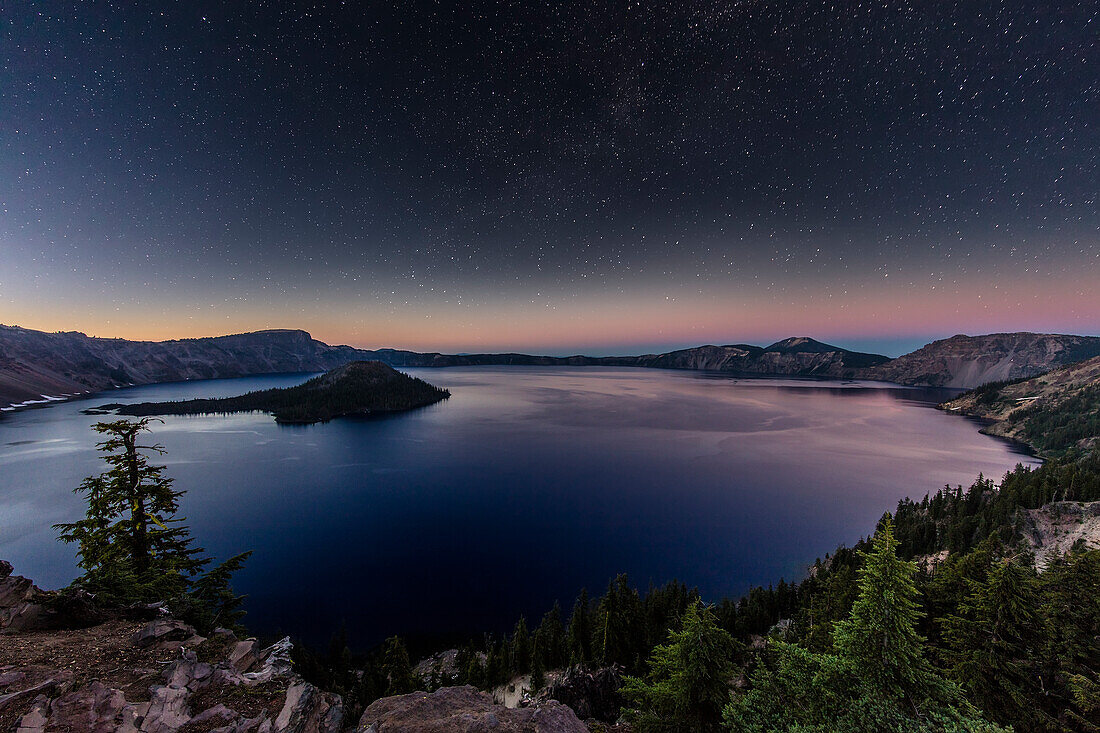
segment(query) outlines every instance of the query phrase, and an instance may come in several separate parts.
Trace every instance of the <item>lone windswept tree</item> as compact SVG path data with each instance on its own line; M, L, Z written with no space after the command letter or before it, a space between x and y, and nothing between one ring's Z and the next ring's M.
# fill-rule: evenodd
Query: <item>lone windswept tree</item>
M61 541L78 544L79 567L85 572L72 585L90 592L109 603L126 604L165 600L173 604L178 613L185 614L200 626L231 625L243 615L239 610L241 597L233 595L228 583L232 573L241 567L250 552L235 556L203 575L210 559L202 556L203 548L195 547L184 517L176 517L183 491L172 488L173 480L165 475L165 466L151 464L148 456L166 453L160 444L141 445L140 436L148 431L149 418L134 421L124 420L95 423L93 430L108 437L97 445L109 467L103 474L86 478L74 491L85 496L88 506L83 520L55 525Z

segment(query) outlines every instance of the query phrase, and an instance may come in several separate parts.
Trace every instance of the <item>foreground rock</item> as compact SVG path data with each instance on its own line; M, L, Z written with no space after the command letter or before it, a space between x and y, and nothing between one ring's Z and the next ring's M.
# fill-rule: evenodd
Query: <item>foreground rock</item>
M401 731L431 733L582 733L589 731L570 708L553 700L521 708L509 709L495 703L489 695L470 686L442 688L432 693L418 692L380 699L369 705L361 717L357 729L358 733L384 733Z
M33 733L52 731L115 731L155 733L217 731L240 733L336 733L344 727L344 706L342 700L305 682L291 670L289 639L259 650L254 639L241 641L224 629L205 639L191 627L167 616L136 622L116 613L109 620L84 628L47 628L59 619L53 608L63 595L39 590L24 578L11 575L11 566L3 562L0 566L0 618L6 621L0 634L0 730Z

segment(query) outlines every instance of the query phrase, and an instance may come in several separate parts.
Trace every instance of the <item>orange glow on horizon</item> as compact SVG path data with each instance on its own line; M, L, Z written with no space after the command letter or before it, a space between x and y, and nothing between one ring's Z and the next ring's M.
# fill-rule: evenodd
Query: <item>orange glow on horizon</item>
M326 302L253 304L206 310L182 307L118 308L91 302L77 314L69 308L39 308L31 312L6 307L0 322L46 331L77 330L96 336L148 340L192 338L275 328L302 328L326 343L368 348L388 347L441 352L516 351L531 353L622 353L623 347L638 344L766 343L788 336L809 336L844 347L845 339L898 338L1021 330L1090 333L1100 332L1100 291L1083 275L1077 282L1063 282L1056 298L1028 279L951 293L886 287L841 296L806 294L799 300L741 294L726 296L695 294L669 299L637 294L529 303L501 302L461 308L415 303L400 311Z

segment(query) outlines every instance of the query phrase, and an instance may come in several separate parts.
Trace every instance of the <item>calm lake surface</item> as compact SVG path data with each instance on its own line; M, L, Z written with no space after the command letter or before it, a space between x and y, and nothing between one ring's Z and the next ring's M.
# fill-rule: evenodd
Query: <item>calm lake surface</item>
M320 643L346 622L350 640L363 647L393 633L424 635L509 628L520 614L536 620L558 598L567 612L581 586L599 595L614 574L625 571L641 587L677 578L699 587L707 600L740 594L752 585L801 577L807 565L841 543L852 544L903 496L921 496L948 483L968 485L980 472L998 477L1019 462L1036 462L1004 442L979 434L976 423L932 408L950 393L877 384L736 378L706 373L639 369L482 367L406 371L452 391L450 400L412 413L377 419L345 419L308 427L278 426L268 414L169 417L154 430L177 488L187 489L182 508L199 543L219 559L249 548L256 551L234 584L249 596L247 622L255 634L292 633ZM89 426L99 419L79 411L103 403L227 396L304 381L309 375L270 376L157 385L108 392L96 399L12 414L0 423L0 556L43 587L62 587L76 574L72 547L58 544L50 525L80 517L83 504L71 491L86 476L103 470Z

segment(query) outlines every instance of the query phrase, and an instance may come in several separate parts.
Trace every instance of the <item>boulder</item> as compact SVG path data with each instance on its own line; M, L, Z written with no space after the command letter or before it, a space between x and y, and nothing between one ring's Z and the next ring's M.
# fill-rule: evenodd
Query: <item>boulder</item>
M196 637L195 629L181 621L170 618L160 618L148 623L131 637L131 643L140 648L146 648L168 642L182 642Z
M243 673L248 672L251 667L259 660L259 647L258 642L254 639L250 639L237 642L234 647L229 656L229 662L231 666L239 672Z
M55 730L85 731L89 733L108 733L117 731L120 726L122 713L127 704L123 693L116 689L108 688L96 680L82 687L53 700L50 706L49 728Z
M489 695L470 686L442 688L432 693L418 692L379 699L371 704L360 717L357 733L383 733L403 731L426 733L584 733L589 730L571 709L555 701L551 701L525 708L509 709L495 703Z
M36 587L31 580L21 576L12 576L13 568L8 561L0 561L0 633L12 633L33 629L46 610L42 603L47 594Z

